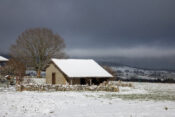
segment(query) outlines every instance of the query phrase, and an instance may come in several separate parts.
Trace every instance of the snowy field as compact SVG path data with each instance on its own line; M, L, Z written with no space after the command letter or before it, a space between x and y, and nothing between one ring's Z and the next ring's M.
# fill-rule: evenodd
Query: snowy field
M175 84L145 83L133 83L134 87L133 88L127 87L120 87L120 93L102 92L16 92L14 87L6 88L0 88L0 117L175 117Z

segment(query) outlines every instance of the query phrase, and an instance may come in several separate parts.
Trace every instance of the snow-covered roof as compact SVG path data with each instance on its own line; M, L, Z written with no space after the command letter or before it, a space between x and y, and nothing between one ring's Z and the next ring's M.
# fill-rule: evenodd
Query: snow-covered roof
M9 60L5 58L1 56L0 56L0 61L7 61Z
M109 77L107 78L113 77L112 75L105 70L98 64L95 61L91 59L52 59L52 60L57 67L64 73L69 77L75 78L78 77L96 77L100 78Z

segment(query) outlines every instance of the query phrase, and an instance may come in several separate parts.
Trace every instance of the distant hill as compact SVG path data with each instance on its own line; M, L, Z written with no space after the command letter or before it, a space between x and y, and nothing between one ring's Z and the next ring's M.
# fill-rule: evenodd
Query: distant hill
M97 61L102 64L113 66L113 65L122 66L127 66L137 68L151 70L162 70L171 71L175 71L175 62L173 58L156 58L152 59L148 58L119 58L121 57L115 58L116 57L112 58L113 57L109 58L109 57L107 58L93 58Z
M117 75L117 80L127 81L131 81L146 82L160 82L171 83L175 83L175 71L173 70L162 69L158 69L152 68L154 69L149 68L135 67L127 65L126 65L112 61L113 62L109 61L97 60L100 65L110 66L116 73Z

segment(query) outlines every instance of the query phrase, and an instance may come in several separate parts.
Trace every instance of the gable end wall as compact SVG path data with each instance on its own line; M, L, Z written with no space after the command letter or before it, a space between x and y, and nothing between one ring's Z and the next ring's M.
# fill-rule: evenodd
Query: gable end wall
M67 84L67 82L66 78L58 69L53 63L49 63L51 64L47 67L46 72L46 83L48 84L52 84L52 73L55 73L56 80L56 84Z

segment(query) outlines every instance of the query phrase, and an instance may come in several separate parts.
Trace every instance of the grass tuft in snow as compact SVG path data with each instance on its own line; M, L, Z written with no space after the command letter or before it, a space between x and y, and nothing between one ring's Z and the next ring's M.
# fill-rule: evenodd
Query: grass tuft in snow
M107 94L103 95L99 95L98 98L114 99L120 98L124 100L135 100L148 101L152 100L157 101L175 101L175 95L166 95L152 94Z

